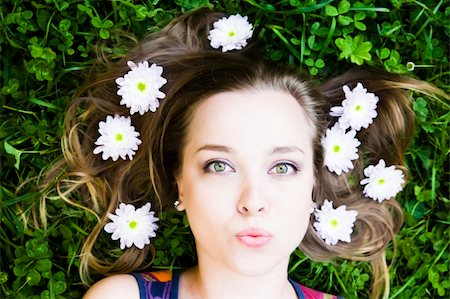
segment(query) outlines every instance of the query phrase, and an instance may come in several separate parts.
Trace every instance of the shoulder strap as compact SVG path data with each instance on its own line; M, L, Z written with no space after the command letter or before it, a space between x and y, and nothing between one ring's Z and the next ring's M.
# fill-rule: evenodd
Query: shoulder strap
M340 297L332 295L318 291L312 289L300 284L296 282L294 282L301 290L305 299L342 299L342 297Z
M140 294L140 299L152 299L156 298L163 299L178 299L178 277L174 277L172 281L172 273L169 271L157 271L155 272L133 273L132 274L138 282Z

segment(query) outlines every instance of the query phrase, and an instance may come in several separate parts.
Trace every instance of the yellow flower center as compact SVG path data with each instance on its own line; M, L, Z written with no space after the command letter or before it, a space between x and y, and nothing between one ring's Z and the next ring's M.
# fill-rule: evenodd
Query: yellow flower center
M379 184L381 185L385 183L385 180L383 179L379 179L378 181L378 185Z
M357 111L361 110L361 106L359 105L358 104L355 108L356 112Z
M335 145L333 148L333 151L336 153L340 151L340 146L339 145Z
M227 34L231 37L235 36L235 32L233 31L231 31Z
M119 133L117 133L115 137L116 141L122 141L123 139L123 135Z
M136 227L138 223L136 221L133 221L129 222L129 227L132 229L136 228Z
M137 86L137 89L142 92L146 89L146 84L142 82L139 82Z
M334 228L336 228L338 225L338 221L336 219L332 219L330 223L330 225Z

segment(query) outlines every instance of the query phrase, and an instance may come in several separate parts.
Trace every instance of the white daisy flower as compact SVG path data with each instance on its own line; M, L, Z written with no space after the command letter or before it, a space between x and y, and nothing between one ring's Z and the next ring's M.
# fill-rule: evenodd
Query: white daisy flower
M126 160L127 155L131 161L136 150L138 149L138 145L141 144L141 140L137 137L140 135L131 124L131 118L127 117L115 115L114 118L108 115L105 121L101 121L99 124L99 133L102 135L96 140L95 144L98 145L93 151L94 154L102 153L102 159L106 160L111 157L115 162L120 157L124 160Z
M344 129L340 128L336 123L331 129L327 129L325 136L322 138L321 142L325 152L325 156L324 163L330 172L334 172L339 175L343 172L347 172L351 169L353 169L353 165L352 160L358 159L357 148L360 144L360 141L355 137L356 131L352 130L346 133Z
M237 50L241 49L247 45L247 40L251 37L253 33L252 26L248 21L248 16L243 17L238 14L227 17L229 18L225 17L213 23L213 29L209 33L208 38L212 47L216 49L222 46L222 52L236 49Z
M376 109L379 98L372 93L368 93L361 83L358 83L356 87L352 90L347 86L342 86L346 97L341 106L332 107L330 114L332 116L339 117L338 122L342 129L346 129L350 127L353 130L359 131L363 127L368 128L369 124L373 123L373 119L378 115Z
M162 77L163 67L153 64L149 67L148 61L139 62L137 66L133 61L128 61L127 64L131 70L122 77L117 78L116 81L118 88L117 94L123 97L120 104L130 108L130 114L138 112L142 115L149 110L155 112L159 105L159 100L164 98L165 94L159 90L167 81L166 79Z
M113 221L104 226L105 232L112 233L111 240L116 240L120 239L120 249L128 248L134 245L141 250L145 245L150 244L150 238L155 237L158 225L154 223L160 219L154 216L154 212L150 211L151 205L149 202L140 208L136 209L133 205L121 203L115 211L116 215L108 213L108 218Z
M379 162L376 166L370 165L364 169L364 174L367 178L360 181L361 185L366 185L363 191L364 195L373 199L381 203L384 200L389 199L396 196L402 189L403 184L405 183L404 179L404 175L401 170L397 169L392 165L386 168L386 162L381 158Z
M315 214L316 221L313 225L320 236L329 245L335 245L339 241L343 241L348 243L351 241L350 237L353 231L354 223L358 214L356 210L346 210L346 206L342 205L335 209L333 208L332 201L325 200L324 204L322 205L321 209L316 209Z

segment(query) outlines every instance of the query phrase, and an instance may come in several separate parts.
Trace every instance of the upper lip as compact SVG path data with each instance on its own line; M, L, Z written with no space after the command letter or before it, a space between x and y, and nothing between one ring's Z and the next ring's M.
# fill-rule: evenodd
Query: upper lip
M252 237L269 237L272 235L265 230L260 228L247 228L249 229L245 229L239 232L236 236L243 237L243 236Z

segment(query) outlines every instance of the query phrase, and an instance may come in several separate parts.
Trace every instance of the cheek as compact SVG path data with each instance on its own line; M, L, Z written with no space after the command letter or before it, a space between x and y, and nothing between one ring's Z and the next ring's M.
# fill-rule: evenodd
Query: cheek
M308 179L301 184L294 184L289 188L285 188L286 200L286 204L283 205L283 211L281 212L286 218L286 222L289 222L288 226L294 227L295 229L303 231L303 227L305 231L308 225L310 220L311 210L313 202L312 197L313 184L313 180Z
M292 205L289 210L287 210L285 215L286 231L293 243L294 248L300 244L304 237L310 222L313 201L312 200L312 191L301 192L301 196L297 198Z
M206 179L200 175L201 176L190 176L183 184L183 199L187 214L193 221L197 220L193 218L203 219L212 223L220 219L225 219L232 216L231 215L235 205L233 199L236 195L234 193L235 187L230 180L210 179Z
M276 184L276 190L273 190L283 196L283 193L286 198L286 201L292 206L289 208L295 209L295 211L302 210L306 207L310 208L312 203L312 197L314 182L313 172L308 169L297 178L292 181L288 181L285 183L280 184Z
M297 225L303 225L309 221L309 217L311 212L311 208L313 203L312 198L312 188L305 188L297 192L293 192L288 200L289 204L284 206L286 217L291 218L294 223L295 221Z

